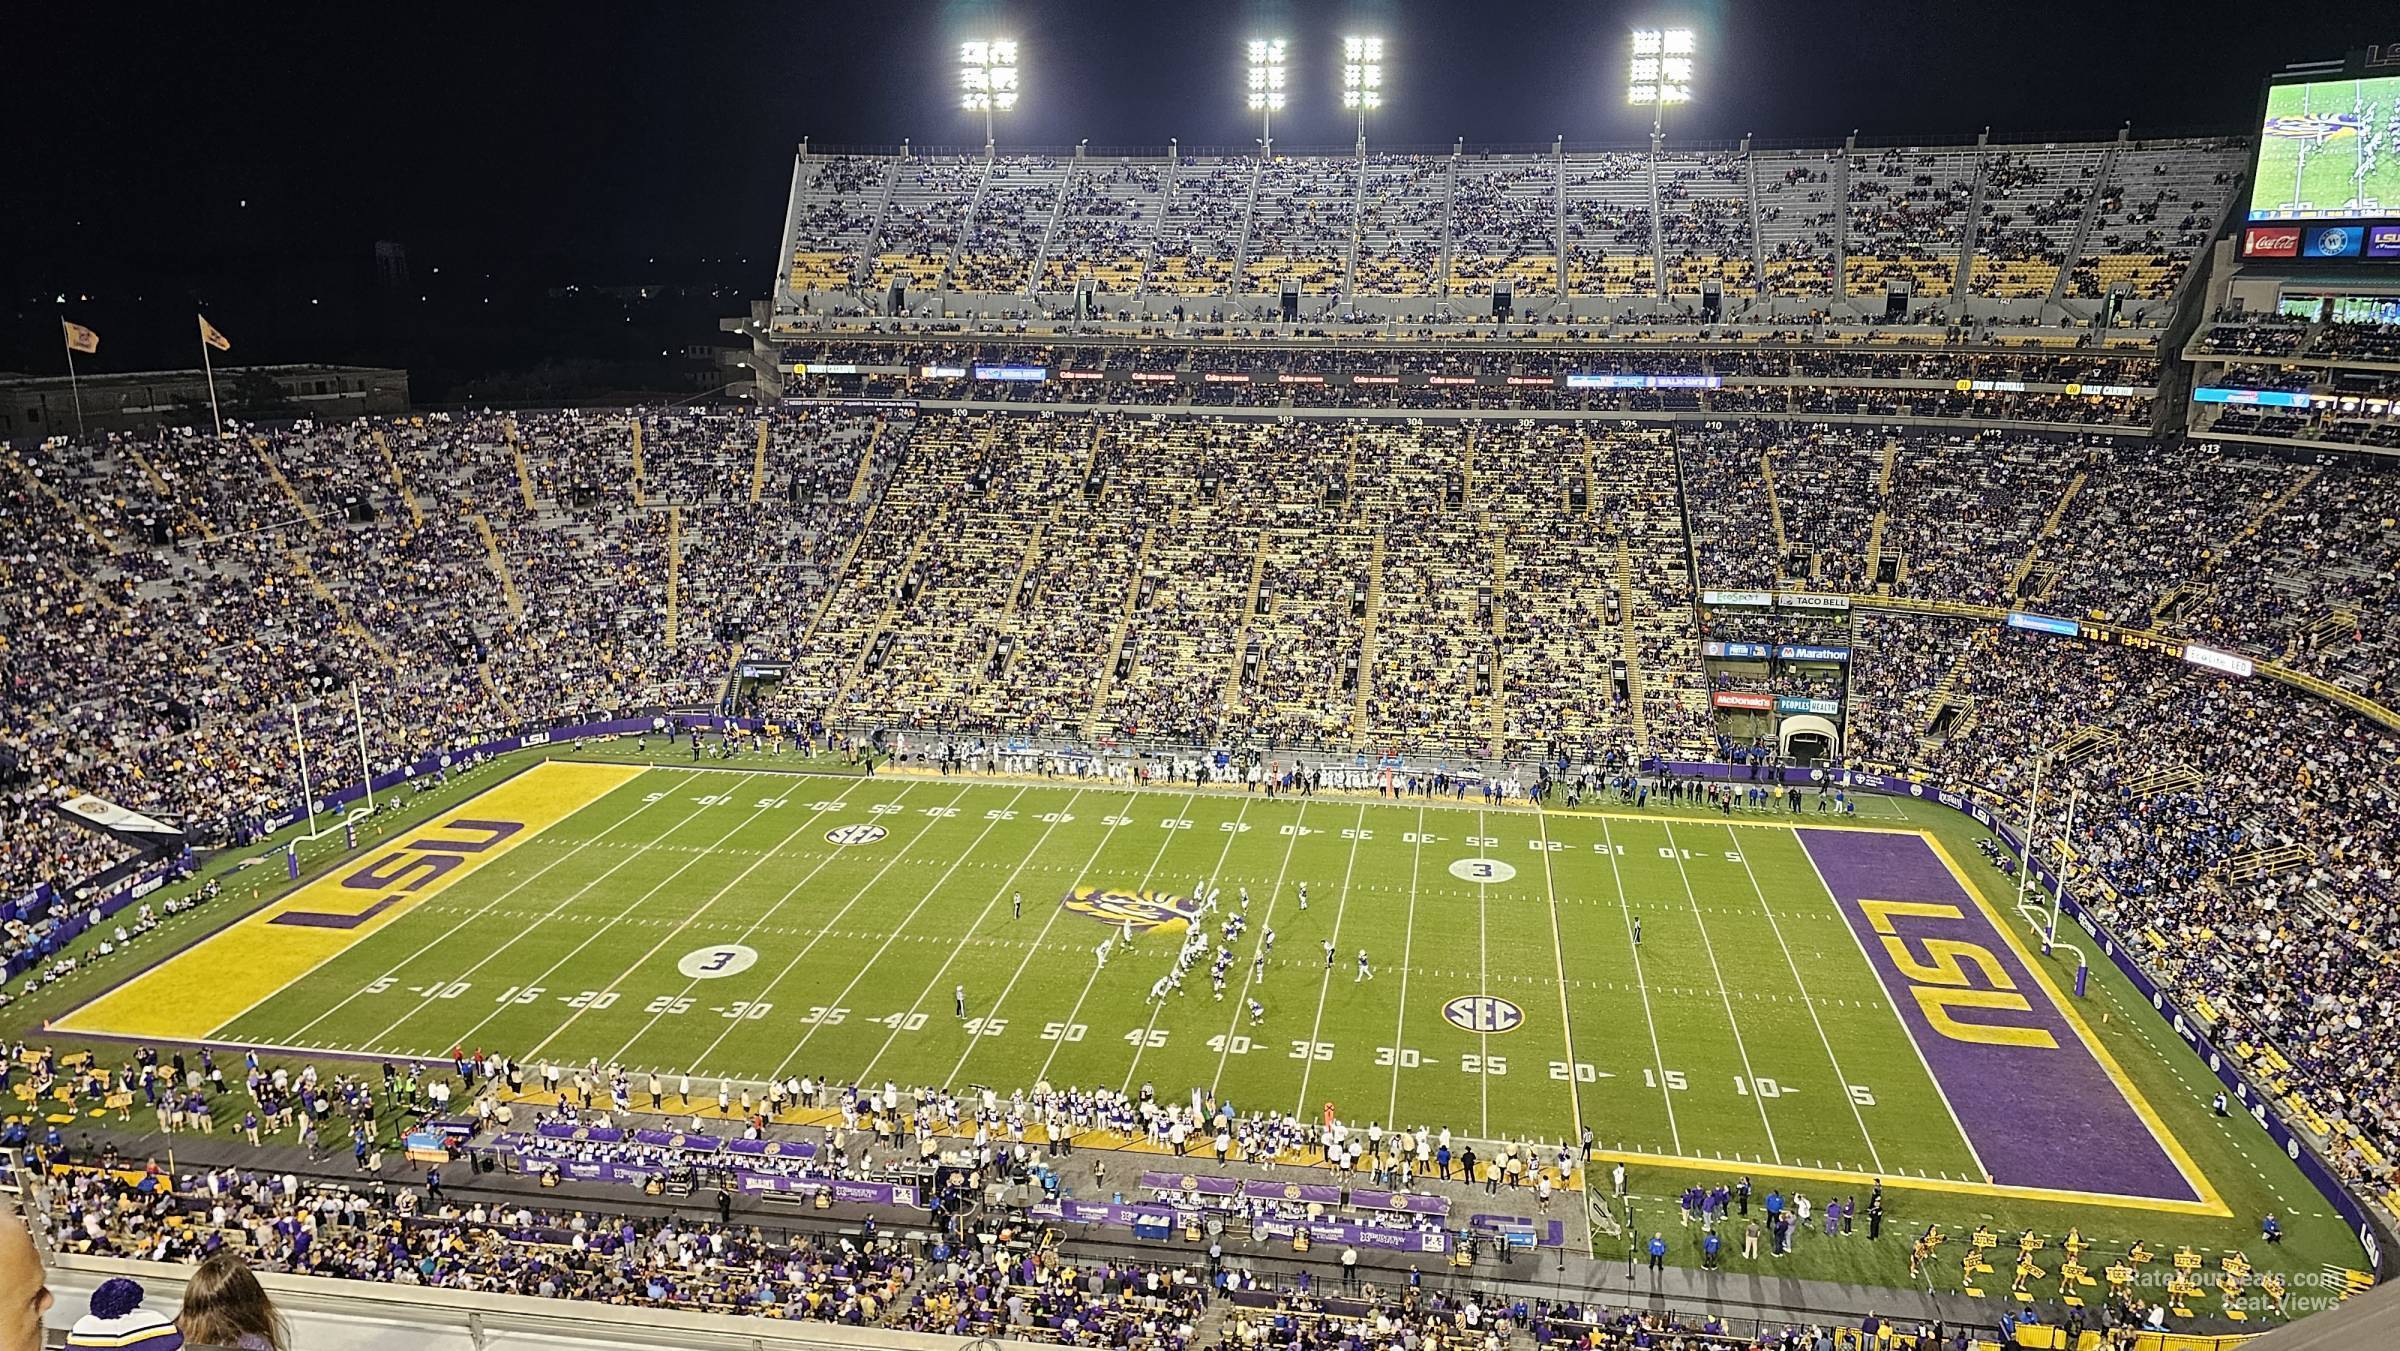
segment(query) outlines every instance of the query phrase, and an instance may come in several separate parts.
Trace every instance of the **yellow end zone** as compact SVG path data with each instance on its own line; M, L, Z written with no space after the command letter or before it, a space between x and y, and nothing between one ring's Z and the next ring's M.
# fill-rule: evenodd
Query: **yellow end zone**
M361 855L65 1015L53 1024L53 1030L188 1041L203 1039L431 897L646 771L640 766L548 760Z

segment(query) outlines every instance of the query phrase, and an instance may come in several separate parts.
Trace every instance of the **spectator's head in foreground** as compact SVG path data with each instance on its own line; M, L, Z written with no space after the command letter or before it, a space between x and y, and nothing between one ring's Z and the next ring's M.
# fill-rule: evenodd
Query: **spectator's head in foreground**
M237 1257L221 1253L200 1264L188 1282L178 1322L184 1336L194 1343L256 1351L283 1351L291 1342L283 1319L248 1266Z
M43 1317L54 1301L46 1283L44 1269L28 1228L13 1204L0 1200L0 1351L39 1351L43 1344Z

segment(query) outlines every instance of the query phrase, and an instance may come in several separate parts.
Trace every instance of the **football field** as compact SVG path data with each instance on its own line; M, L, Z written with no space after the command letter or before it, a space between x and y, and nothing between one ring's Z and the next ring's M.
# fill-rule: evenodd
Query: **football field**
M869 778L556 761L528 768L142 971L57 1020L60 1033L398 1057L445 1057L456 1047L574 1066L593 1060L714 1086L786 1077L1019 1089L1042 1083L1214 1094L1238 1107L1448 1128L1469 1138L1560 1141L1589 1128L1605 1151L1691 1165L2222 1216L2218 1194L2046 973L1931 837L1912 828L1750 813L1705 821L1605 810L1480 809L1478 801L1321 798L919 776ZM1208 942L1178 991L1151 998L1195 925ZM1222 999L1209 979L1221 948L1228 955Z

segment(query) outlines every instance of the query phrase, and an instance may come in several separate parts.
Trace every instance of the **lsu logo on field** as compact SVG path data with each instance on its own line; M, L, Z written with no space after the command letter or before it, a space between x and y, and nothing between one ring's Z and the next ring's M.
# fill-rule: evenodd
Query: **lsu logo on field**
M1444 1004L1442 1012L1445 1020L1466 1031L1482 1034L1507 1033L1522 1025L1524 1018L1522 1009L1511 1001L1498 997L1476 995L1455 997Z
M2262 129L2264 136L2283 139L2303 139L2321 142L2340 135L2359 135L2364 125L2364 120L2358 113L2319 113L2274 115L2267 118Z
M1197 900L1147 889L1131 890L1122 888L1089 886L1070 889L1060 903L1067 911L1092 918L1117 929L1130 923L1137 932L1170 931L1189 928L1200 909Z

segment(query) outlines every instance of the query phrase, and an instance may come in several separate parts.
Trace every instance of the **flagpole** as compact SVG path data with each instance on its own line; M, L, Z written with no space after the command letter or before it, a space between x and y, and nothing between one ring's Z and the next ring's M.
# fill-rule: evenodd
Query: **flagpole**
M67 345L67 363L69 368L71 391L76 412L79 440L85 437L84 415L80 402L79 381L73 359L75 349L71 343Z
M219 413L218 400L213 381L213 362L210 357L210 346L203 333L202 342L204 364L211 401L212 421L216 435L221 437L222 431L221 417Z

